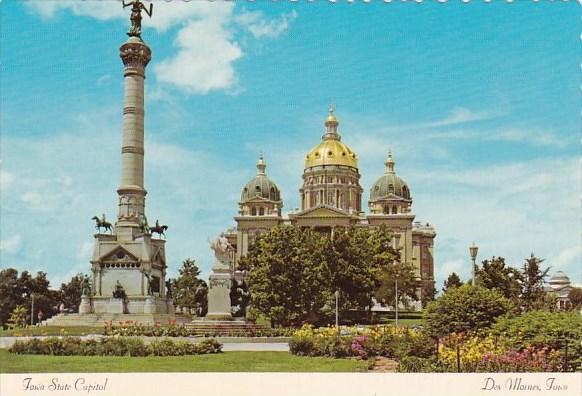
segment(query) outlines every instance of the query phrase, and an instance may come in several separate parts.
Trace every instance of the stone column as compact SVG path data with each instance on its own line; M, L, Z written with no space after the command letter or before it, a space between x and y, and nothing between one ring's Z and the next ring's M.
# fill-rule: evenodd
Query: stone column
M144 91L145 69L151 58L151 50L139 37L131 37L120 48L120 56L124 64L124 83L125 87L123 116L124 120L122 144L122 171L121 184L117 191L119 196L119 205L117 229L118 239L133 239L134 232L140 229L140 224L143 220L145 215L145 197L147 193L144 187Z

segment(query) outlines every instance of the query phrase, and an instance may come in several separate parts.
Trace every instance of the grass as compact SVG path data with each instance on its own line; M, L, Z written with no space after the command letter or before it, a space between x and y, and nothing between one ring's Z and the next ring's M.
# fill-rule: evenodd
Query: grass
M363 372L367 371L368 363L364 361L349 359L340 359L313 357L299 357L286 352L225 352L220 354L168 357L115 357L73 356L18 355L10 354L6 349L0 349L0 373L85 372Z
M63 335L63 329L65 335L79 336L93 334L102 334L104 327L100 326L93 327L89 326L67 327L52 327L46 326L44 327L31 327L12 329L0 329L0 337L15 336L40 336L44 335L48 336Z

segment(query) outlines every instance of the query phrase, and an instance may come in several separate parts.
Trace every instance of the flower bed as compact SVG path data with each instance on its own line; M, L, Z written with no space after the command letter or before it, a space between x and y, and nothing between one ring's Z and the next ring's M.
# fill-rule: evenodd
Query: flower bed
M441 339L438 356L432 356L428 358L414 358L406 357L400 360L399 371L405 372L536 372L561 371L563 367L559 352L546 347L538 348L531 346L521 349L508 347L508 339L490 335L482 337L473 335L469 336L461 334L453 334L448 337Z
M134 337L119 337L115 336L110 338L82 340L78 337L54 337L43 339L35 338L23 341L17 341L9 348L9 352L19 354L51 355L62 356L175 356L220 353L223 345L213 339L206 339L198 343L191 343L183 341L174 341L169 339L156 340L147 345L142 338Z
M264 328L250 327L247 329L237 329L235 330L223 329L212 331L202 331L198 329L186 327L182 324L177 325L175 321L169 321L167 325L162 326L160 322L153 325L148 325L137 322L128 321L123 323L114 325L112 322L106 322L103 329L103 335L111 336L115 335L128 337L133 336L173 337L188 337L192 336L217 337L290 337L296 329L288 328Z
M344 327L340 329L333 327L315 329L307 324L295 332L289 344L291 353L298 355L309 356L347 357L352 356L366 359L371 356L383 356L393 358L399 358L407 356L429 357L434 351L435 345L433 340L421 331L405 327L387 326L381 326L362 328L352 327L348 328Z

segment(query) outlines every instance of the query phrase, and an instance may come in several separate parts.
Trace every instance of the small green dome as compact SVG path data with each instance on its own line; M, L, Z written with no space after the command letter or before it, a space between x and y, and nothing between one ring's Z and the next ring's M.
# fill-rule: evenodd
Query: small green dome
M276 184L266 176L265 170L266 168L266 164L262 155L262 153L257 164L257 175L246 184L241 193L241 202L245 202L258 196L273 201L280 201L280 191Z
M390 151L385 165L386 165L386 173L379 178L373 185L370 191L370 201L375 201L393 194L399 197L407 200L411 200L410 190L405 180L395 174L394 167L395 164Z

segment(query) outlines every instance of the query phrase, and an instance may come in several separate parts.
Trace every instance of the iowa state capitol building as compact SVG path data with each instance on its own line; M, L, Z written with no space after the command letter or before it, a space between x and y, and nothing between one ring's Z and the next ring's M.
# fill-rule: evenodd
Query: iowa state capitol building
M414 222L415 216L412 210L412 198L409 186L395 171L395 162L390 150L385 163L385 171L371 187L367 214L362 209L362 191L357 154L342 142L338 129L339 123L331 107L325 123L325 131L320 142L306 155L303 176L303 184L299 190L301 206L300 211L282 215L283 198L277 184L266 175L266 162L261 154L257 166L257 175L242 188L238 214L234 219L237 226L226 233L229 242L235 248L234 267L240 257L246 255L255 236L281 224L290 224L300 228L307 228L322 232L333 233L336 227L375 227L383 224L394 233L394 246L401 251L401 261L413 264L419 284L434 284L434 249L435 229L428 223Z

